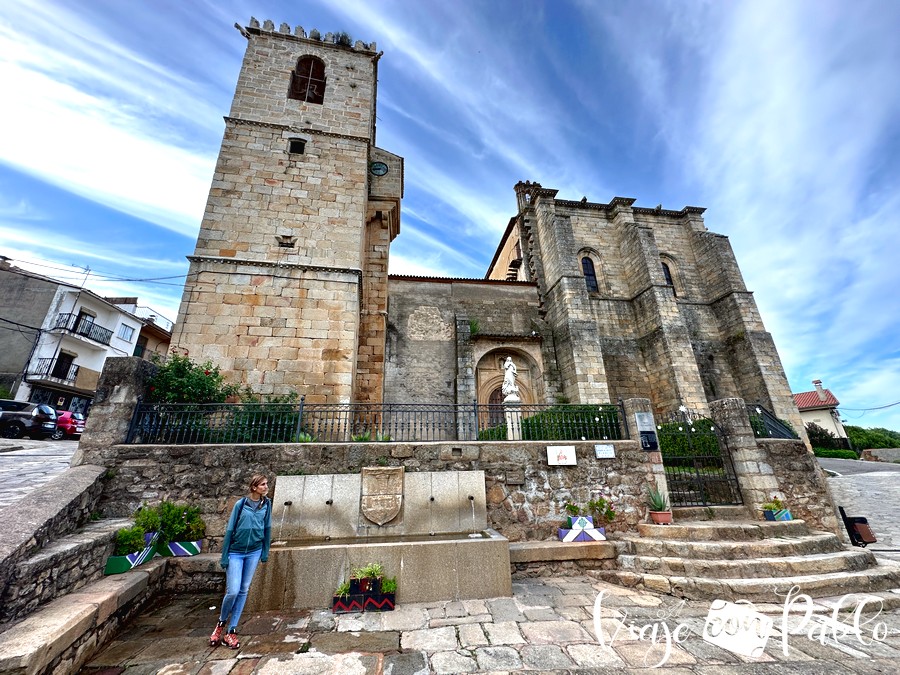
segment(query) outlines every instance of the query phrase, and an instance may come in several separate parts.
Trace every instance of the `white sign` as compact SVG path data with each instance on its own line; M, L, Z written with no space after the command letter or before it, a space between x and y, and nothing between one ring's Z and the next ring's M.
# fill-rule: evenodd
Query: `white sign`
M547 449L548 465L577 465L575 446L548 446Z
M638 431L648 431L652 432L655 431L654 422L652 413L642 412L635 413L635 418Z
M609 444L594 444L595 454L595 458L599 459L610 458L615 458L615 449L613 445Z

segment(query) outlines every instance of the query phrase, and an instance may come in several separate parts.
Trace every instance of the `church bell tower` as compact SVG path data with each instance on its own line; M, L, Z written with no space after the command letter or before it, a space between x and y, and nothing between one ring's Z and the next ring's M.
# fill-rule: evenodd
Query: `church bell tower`
M324 35L283 24L277 30L270 20L261 25L254 19L241 31L248 43L220 150L172 341L197 361L212 360L233 381L262 394L301 393L308 402L380 402L382 394L389 245L399 231L403 159L374 146L378 54L374 43L353 42L346 33Z

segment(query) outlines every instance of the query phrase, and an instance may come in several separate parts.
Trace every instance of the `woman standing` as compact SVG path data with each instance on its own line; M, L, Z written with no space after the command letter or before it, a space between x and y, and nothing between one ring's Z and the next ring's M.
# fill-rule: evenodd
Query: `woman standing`
M250 584L258 563L267 561L270 544L271 516L271 502L266 496L268 492L267 476L258 474L252 477L249 483L249 495L238 500L233 509L226 528L220 564L226 571L226 594L222 603L219 620L210 637L210 646L217 646L220 642L232 649L238 649L240 644L235 631L246 600ZM226 620L229 627L226 633Z

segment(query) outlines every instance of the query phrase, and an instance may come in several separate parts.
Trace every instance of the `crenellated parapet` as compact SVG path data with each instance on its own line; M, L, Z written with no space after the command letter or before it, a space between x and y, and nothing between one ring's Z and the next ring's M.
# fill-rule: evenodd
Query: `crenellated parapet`
M312 28L307 32L302 26L298 25L293 28L287 23L282 22L277 30L273 21L267 19L261 23L256 17L251 17L249 25L244 28L247 34L273 33L296 39L312 41L327 45L332 45L362 52L377 52L377 46L375 42L366 43L360 40L353 41L350 35L346 32L328 33L322 35L318 29Z

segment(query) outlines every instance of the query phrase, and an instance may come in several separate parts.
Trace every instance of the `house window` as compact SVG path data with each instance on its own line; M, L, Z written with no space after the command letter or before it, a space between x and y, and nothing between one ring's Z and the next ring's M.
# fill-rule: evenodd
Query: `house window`
M296 138L290 138L289 141L289 153L294 154L304 154L306 142L304 139Z
M121 325L119 332L118 337L126 341L130 342L134 334L134 328L124 324Z
M296 67L291 74L290 87L288 97L292 99L318 104L323 104L326 83L324 62L319 58L312 56L304 56L299 58Z
M590 257L585 256L580 260L588 291L593 292L598 292L599 288L595 269L593 261Z

